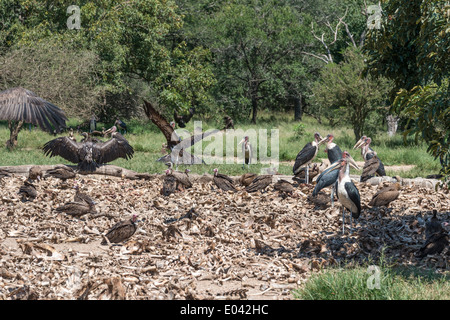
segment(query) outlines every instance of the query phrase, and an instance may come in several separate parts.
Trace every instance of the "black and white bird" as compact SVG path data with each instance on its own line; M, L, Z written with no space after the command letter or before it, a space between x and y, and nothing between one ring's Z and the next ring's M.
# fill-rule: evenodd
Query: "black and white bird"
M339 146L335 143L333 142L334 138L334 135L330 134L328 134L326 138L326 142L327 142L326 146L325 151L327 154L328 159L330 162L330 164L332 164L338 160L342 159L342 151Z
M357 188L350 178L349 171L349 159L344 158L340 160L339 159L338 164L331 170L339 170L339 176L337 182L337 193L339 201L343 205L342 222L342 231L344 235L345 229L345 209L349 210L351 214L350 217L350 231L352 227L352 218L358 219L361 213L361 200L359 192Z
M340 165L339 160L342 159L347 159L349 164L356 169L359 170L359 167L351 156L346 150L341 155L340 159L331 164L331 165L320 174L316 180L316 184L311 195L315 198L321 190L327 187L332 186L331 195L331 201L333 207L334 205L334 195L336 187L335 185L338 179L339 175L339 171L334 169Z
M252 147L249 141L249 137L247 136L245 136L239 143L238 145L242 145L243 164L242 168L244 169L246 164L247 165L249 169L252 159Z
M317 154L320 145L326 141L326 138L322 139L321 135L317 131L314 135L314 141L307 143L303 148L298 154L295 161L293 168L293 172L294 176L300 173L301 169L306 166L306 175L305 179L307 185L309 181L309 164L313 161Z

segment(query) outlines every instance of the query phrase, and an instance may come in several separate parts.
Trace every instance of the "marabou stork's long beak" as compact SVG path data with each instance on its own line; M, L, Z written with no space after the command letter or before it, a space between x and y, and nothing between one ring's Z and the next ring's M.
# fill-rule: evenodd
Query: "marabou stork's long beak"
M353 149L355 149L359 148L364 144L365 140L361 138L361 139L357 141L355 145L354 144Z
M245 138L244 138L237 144L239 145L243 143L244 141L245 143Z
M319 146L325 142L328 141L328 137L322 138L321 136L321 140L318 142L318 146Z
M346 158L348 161L349 165L358 170L360 169L356 162L355 161L351 156L349 156Z

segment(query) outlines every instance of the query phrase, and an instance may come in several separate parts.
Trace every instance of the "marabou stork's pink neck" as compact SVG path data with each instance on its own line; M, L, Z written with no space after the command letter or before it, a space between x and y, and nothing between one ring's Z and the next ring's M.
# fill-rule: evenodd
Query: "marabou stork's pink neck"
M339 174L339 181L341 181L347 176L349 176L349 164L347 160L345 159L343 159L341 164L341 168Z

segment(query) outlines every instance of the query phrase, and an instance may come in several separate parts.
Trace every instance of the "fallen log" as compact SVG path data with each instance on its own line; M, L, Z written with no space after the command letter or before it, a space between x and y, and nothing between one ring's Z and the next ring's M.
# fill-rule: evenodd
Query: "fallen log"
M118 166L105 164L106 165L100 165L94 172L82 171L77 171L77 165L68 165L58 164L56 165L38 165L43 172L53 169L57 167L67 167L71 168L76 171L77 174L84 175L100 175L111 176L129 179L135 180L136 179L141 179L150 180L156 177L158 174L139 173L132 170L126 169ZM4 170L11 174L27 176L31 167L36 165L19 165L17 166L1 166L0 170Z

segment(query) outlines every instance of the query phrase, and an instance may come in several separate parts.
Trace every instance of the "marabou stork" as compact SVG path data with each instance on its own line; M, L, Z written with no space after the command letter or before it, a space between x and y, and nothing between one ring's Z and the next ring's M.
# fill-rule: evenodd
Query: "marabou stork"
M361 200L360 195L358 190L352 181L349 175L349 162L350 162L348 158L344 158L339 160L336 166L331 170L339 170L339 175L337 183L337 193L339 201L343 207L342 220L343 230L342 228L343 235L345 230L345 209L349 210L351 214L350 217L350 231L352 226L352 218L359 218L361 211Z
M121 130L123 130L123 133L126 134L127 132L127 126L123 121L118 118L117 118L114 124L116 126Z
M245 136L239 143L238 145L242 144L242 148L243 160L243 164L242 168L244 169L246 164L247 164L248 168L251 163L252 157L252 147L249 141L249 137L247 136Z
M332 186L331 195L331 202L334 207L334 200L335 184L338 179L339 175L339 171L333 169L340 165L339 159L330 166L320 174L316 180L316 184L312 193L312 197L316 197L321 190L327 187ZM348 159L348 163L353 167L359 171L359 168L355 161L347 151L344 151L341 155L340 159Z
M375 155L376 157L376 153L370 146L371 141L372 141L370 137L363 136L354 146L353 149L360 148L362 149L361 154L364 160L367 161L371 160ZM380 159L379 162L376 168L376 174L380 176L386 176L386 174L385 169L383 164ZM375 162L375 159L370 162Z
M326 141L326 138L322 139L321 135L317 131L314 135L314 141L307 143L303 148L298 154L296 158L295 163L293 167L293 172L295 176L300 172L302 167L306 166L306 185L309 181L309 165L313 160L317 154L319 147L322 143Z
M330 134L328 134L326 138L326 142L327 142L325 150L326 154L327 152L328 159L330 162L330 164L332 164L338 160L342 159L342 152L339 146L334 143L333 140L334 139L334 135Z

